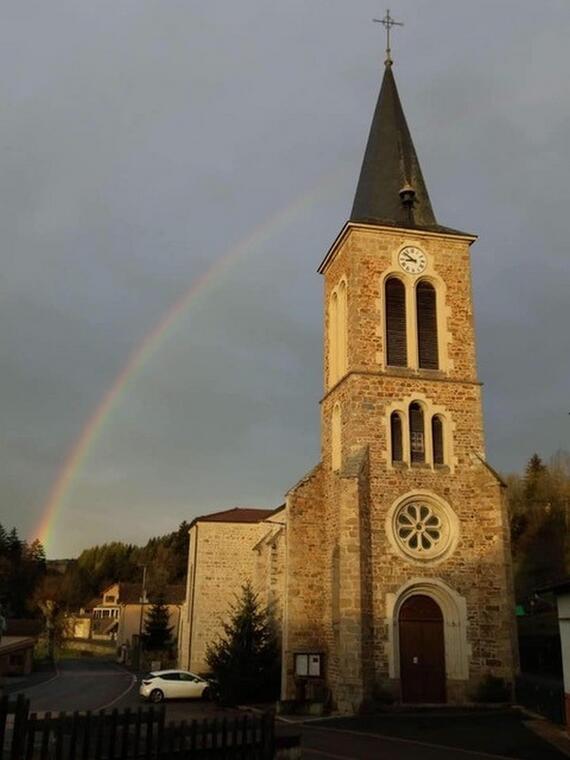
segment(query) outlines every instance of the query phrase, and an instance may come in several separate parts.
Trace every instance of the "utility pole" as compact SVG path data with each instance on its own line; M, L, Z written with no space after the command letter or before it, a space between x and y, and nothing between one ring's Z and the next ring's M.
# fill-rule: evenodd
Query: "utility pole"
M146 603L146 575L147 567L146 564L142 566L143 570L142 583L141 595L139 599L140 603L139 630L138 638L137 667L140 671L142 656L142 634L143 614L144 606Z

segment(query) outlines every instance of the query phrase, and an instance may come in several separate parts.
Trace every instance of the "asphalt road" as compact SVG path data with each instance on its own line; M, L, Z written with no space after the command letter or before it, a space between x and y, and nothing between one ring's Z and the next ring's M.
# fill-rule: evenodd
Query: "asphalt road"
M112 662L83 659L59 661L55 674L42 682L28 685L24 681L17 690L10 690L12 694L23 693L30 699L32 712L88 710L97 710L109 706L114 706L114 702L122 697L134 684L135 680L131 673Z
M477 721L464 720L462 729L463 741L450 740L449 733L453 733L452 727L457 721L452 715L448 719L450 726L446 742L445 735L440 732L444 746L434 736L432 740L391 735L384 721L377 721L377 734L370 730L364 731L358 725L358 719L349 719L358 730L334 727L334 721L324 721L316 725L307 722L301 727L302 737L302 760L401 760L498 760L504 760L516 758L520 760L562 760L569 756L527 729L514 730L512 721L492 721L493 725L483 726ZM510 732L503 742L496 743L488 733L496 730ZM493 744L502 748L492 750ZM474 735L483 732L483 737Z
M302 760L380 760L450 760L490 760L499 756L437 746L404 740L325 729L316 729L304 725L302 732Z
M130 672L110 661L78 659L59 662L55 675L42 674L43 681L37 676L10 690L11 694L24 693L30 698L32 712L82 711L87 710L137 708L141 703L138 693L138 681ZM302 760L426 760L488 760L505 755L439 746L435 735L431 742L386 735L385 726L379 725L376 735L369 726L367 731L350 730L353 726L335 726L324 721L315 726L310 722L303 724L277 722L277 734L294 734L302 736ZM239 713L235 710L219 708L216 704L199 700L182 700L167 703L166 721L225 717L230 718ZM510 757L519 757L528 760L554 760L565 757L549 745L542 744L533 751L528 745L523 752L507 752ZM476 742L467 741L463 746L475 746ZM363 729L355 723L354 728Z
M138 693L138 680L132 673L111 661L84 658L59 661L55 674L42 673L40 677L34 675L20 684L16 684L8 689L11 695L25 693L31 702L31 711L35 712L84 711L88 710L137 708L148 703L141 700ZM166 721L174 721L219 717L230 717L239 712L235 710L219 708L216 704L199 700L178 700L166 703Z

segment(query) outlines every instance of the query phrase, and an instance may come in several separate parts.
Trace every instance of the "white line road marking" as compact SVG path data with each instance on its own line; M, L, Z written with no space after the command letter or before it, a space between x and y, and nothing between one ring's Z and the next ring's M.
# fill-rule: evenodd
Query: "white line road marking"
M131 681L128 687L118 696L110 702L102 706L97 708L97 710L106 710L110 708L118 702L131 691L133 687L137 682L136 676L131 674Z
M313 754L328 758L331 760L359 760L359 758L347 755L339 755L333 754L327 751L308 748L302 748L302 757Z
M513 760L512 756L510 757L502 755L490 754L483 751L469 750L454 746L438 744L374 733L345 729L331 728L311 725L304 727L312 731L317 731L333 733L341 733L363 737L371 737L391 742L418 746L462 754L479 758L487 758L490 760Z
M11 694L26 693L31 690L45 685L50 683L61 676L61 672L55 663L55 673L48 679L35 684L29 686L23 685L21 689L16 689L9 693Z

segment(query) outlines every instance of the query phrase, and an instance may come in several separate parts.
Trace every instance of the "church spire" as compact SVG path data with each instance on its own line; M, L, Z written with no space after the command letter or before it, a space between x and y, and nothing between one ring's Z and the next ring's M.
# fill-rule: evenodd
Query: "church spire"
M417 156L402 108L392 69L392 60L388 50L380 93L373 118L351 214L350 221L377 224L385 224L406 227L438 227L422 174Z

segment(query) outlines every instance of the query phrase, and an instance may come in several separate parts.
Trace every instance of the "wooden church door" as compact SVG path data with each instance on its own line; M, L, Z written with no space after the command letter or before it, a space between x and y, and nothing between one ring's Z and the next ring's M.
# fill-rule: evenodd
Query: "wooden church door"
M406 600L401 607L399 618L400 672L402 695L402 701L412 703L440 703L446 701L446 686L443 617L440 607L433 599L424 595L415 595Z

